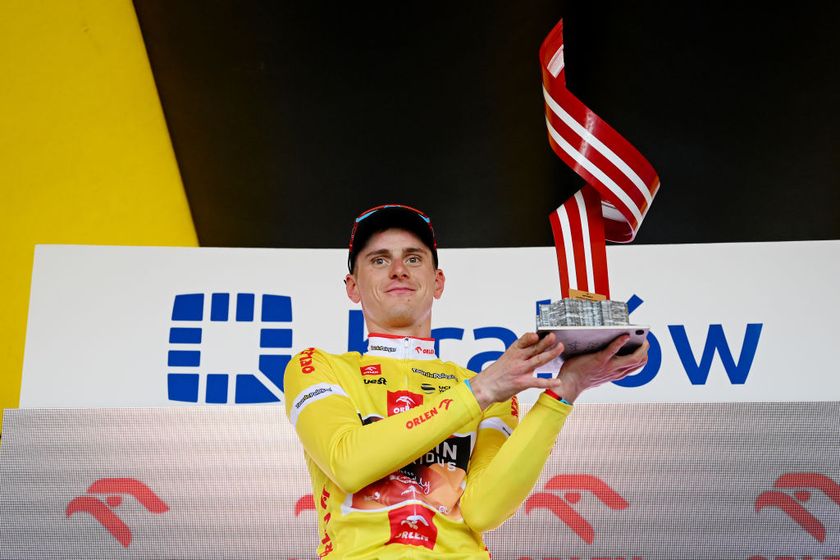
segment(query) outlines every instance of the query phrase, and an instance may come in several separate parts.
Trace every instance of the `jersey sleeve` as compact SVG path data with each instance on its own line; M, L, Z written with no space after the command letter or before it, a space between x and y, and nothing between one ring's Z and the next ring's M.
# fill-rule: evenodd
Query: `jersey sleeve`
M516 401L507 401L507 407L493 406L487 409L484 420L480 423L475 447L469 467L465 492L461 499L461 510L465 521L474 531L483 532L496 528L514 513L533 488L551 451L554 443L572 407L543 394L517 427L516 422Z
M329 478L345 492L353 493L411 462L433 447L446 439L454 430L481 415L480 407L466 384L461 383L423 405L363 426L356 407L340 381L340 376L328 355L315 349L307 349L291 359L285 372L286 410L289 420L293 424L307 454Z

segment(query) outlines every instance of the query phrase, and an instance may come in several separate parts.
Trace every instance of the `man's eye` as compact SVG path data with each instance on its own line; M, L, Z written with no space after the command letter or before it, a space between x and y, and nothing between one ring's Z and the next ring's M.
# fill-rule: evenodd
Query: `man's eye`
M421 257L414 255L410 256L406 259L406 263L413 264L419 264L421 261Z
M372 264L377 265L381 265L386 264L386 259L382 257L376 257L371 260Z

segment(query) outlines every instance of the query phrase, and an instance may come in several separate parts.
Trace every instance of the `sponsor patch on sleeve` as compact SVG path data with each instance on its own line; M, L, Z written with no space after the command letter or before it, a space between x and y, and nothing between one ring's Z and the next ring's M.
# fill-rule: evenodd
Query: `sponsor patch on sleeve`
M336 395L347 396L341 386L333 384L319 383L310 386L301 391L295 398L292 405L290 415L290 421L296 426L297 419L302 410L314 402L330 396Z

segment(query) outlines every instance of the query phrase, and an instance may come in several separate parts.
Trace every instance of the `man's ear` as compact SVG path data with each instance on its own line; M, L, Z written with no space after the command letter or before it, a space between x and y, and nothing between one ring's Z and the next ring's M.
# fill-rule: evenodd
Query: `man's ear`
M355 277L351 274L347 274L344 281L345 283L345 287L348 298L354 303L358 304L361 298L360 297L358 285L356 282Z
M435 288L434 295L435 299L439 299L443 292L445 284L445 275L441 269L437 269L435 276Z

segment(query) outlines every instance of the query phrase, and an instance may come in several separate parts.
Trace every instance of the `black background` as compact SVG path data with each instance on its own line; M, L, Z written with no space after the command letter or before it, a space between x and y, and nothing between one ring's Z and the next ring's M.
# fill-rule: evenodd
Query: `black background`
M633 143L657 169L663 184L635 242L662 243L840 239L840 181L837 134L840 73L839 2L782 3L783 9L771 9L768 3L704 2L530 2L366 3L134 0L201 245L256 247L346 247L352 220L362 209L387 201L415 205L431 215L442 247L541 246L553 244L547 215L583 184L551 151L546 140L538 49L546 33L563 17L567 84L574 94Z

